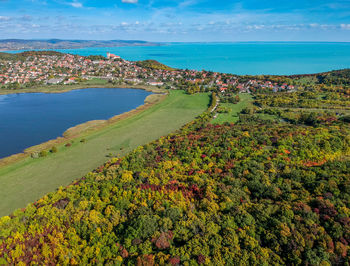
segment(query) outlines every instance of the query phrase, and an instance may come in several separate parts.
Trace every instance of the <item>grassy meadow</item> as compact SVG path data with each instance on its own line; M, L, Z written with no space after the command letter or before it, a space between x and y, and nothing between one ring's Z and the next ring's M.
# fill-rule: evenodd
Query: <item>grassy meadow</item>
M220 106L231 109L230 110L230 112L226 113L219 113L215 119L213 119L212 123L215 124L222 124L226 122L232 123L237 122L239 118L238 115L241 111L243 109L250 106L252 103L252 99L253 101L251 94L239 94L240 100L241 101L236 104L228 103L220 103Z

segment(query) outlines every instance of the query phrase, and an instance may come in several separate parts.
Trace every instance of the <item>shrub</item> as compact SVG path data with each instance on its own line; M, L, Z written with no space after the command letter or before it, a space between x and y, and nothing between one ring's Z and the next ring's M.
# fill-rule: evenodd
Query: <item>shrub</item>
M39 158L39 153L37 152L33 152L32 154L31 152L31 157L35 159Z
M46 150L42 150L41 152L40 150L39 157L45 157L49 154L48 153Z
M50 151L52 152L50 153L56 153L58 150L56 146L53 146Z
M242 108L241 114L250 114L250 115L254 114L255 110L252 108L247 107L243 109Z
M221 106L217 108L217 112L220 113L227 113L231 112L231 109L227 107L223 107Z

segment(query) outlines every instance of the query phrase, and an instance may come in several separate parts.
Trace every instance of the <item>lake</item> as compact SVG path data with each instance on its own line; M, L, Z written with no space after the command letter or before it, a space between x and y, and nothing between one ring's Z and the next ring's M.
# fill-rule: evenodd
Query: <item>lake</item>
M265 74L283 75L294 74L316 73L339 69L350 68L350 43L312 42L251 42L241 43L237 43L172 43L161 46L98 48L91 48L58 50L58 51L86 56L91 55L104 55L108 52L114 53L127 60L138 60L153 59L175 68L203 70L202 69L220 72L238 74L248 74L252 75Z
M134 109L143 104L145 98L152 93L139 89L90 88L90 89L73 90L68 92L47 94L48 93L23 93L4 95L0 95L0 158L21 152L28 147L42 143L60 136L69 128L82 123L92 120L103 120L108 119L114 116Z

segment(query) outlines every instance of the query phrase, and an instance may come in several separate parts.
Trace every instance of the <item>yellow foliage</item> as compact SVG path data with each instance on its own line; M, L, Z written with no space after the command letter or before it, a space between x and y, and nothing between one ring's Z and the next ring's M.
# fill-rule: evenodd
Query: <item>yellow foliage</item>
M88 201L81 201L79 204L80 209L86 209L88 207L89 203Z
M340 212L348 216L350 216L350 209L344 206L345 207L342 207L340 208Z
M284 223L281 223L280 226L281 232L280 230L281 235L287 237L291 236L290 228Z
M8 216L3 216L5 217L1 217L0 220L0 226L4 225L10 221L12 219Z
M70 261L70 265L78 265L78 262L74 259L76 258L71 258Z
M244 131L242 134L242 136L244 136L249 137L250 135L248 131Z
M97 223L97 225L100 221L99 213L96 211L95 210L91 210L89 216L90 221L94 223Z
M117 162L118 162L119 158L115 157L113 158L112 158L110 162L112 163L110 164L113 164Z
M52 253L51 254L51 250L48 244L46 243L44 243L42 247L42 254L45 258L49 258L50 257Z
M132 171L124 170L126 171L123 171L121 178L120 182L121 181L123 183L127 183L132 181L133 179Z
M18 258L24 255L23 248L25 247L22 245L16 245L15 249L10 251L11 256L14 262L17 258Z

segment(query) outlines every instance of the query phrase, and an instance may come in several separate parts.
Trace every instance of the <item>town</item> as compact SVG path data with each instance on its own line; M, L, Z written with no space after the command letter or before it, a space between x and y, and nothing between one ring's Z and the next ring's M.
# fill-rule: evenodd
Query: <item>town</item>
M139 64L139 62L128 61L108 52L106 57L100 56L92 56L86 57L77 55L65 54L54 52L35 52L17 60L12 60L0 59L0 87L3 89L12 89L29 88L35 86L40 86L58 84L69 85L96 78L104 79L117 85L138 85L161 86L170 89L184 89L191 93L203 91L217 91L222 93L230 91L242 93L249 93L258 89L269 90L273 92L282 91L292 92L298 89L297 87L282 81L277 82L255 77L243 76L206 71L173 69L165 66L155 61L149 60L156 63L155 66L149 67L145 64Z

